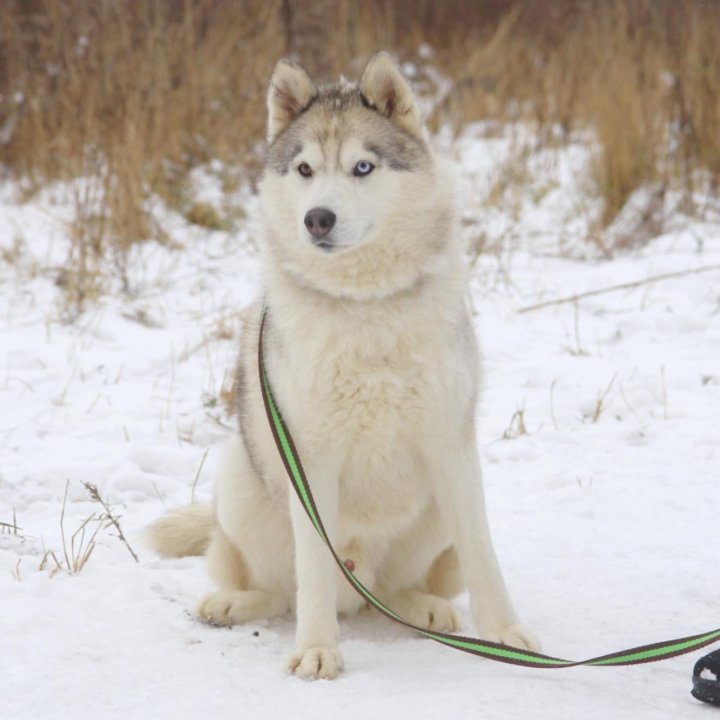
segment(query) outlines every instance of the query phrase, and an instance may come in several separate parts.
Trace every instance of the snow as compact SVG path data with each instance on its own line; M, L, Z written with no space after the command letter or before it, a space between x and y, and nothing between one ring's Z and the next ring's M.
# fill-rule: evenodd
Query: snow
M166 509L210 496L219 443L230 430L219 397L232 375L237 313L259 290L254 197L242 196L250 219L234 233L201 231L168 212L164 226L181 250L150 243L132 250L129 293L112 288L73 322L64 321L61 293L53 281L67 254L71 188L59 185L22 204L10 183L0 193L0 252L13 260L0 262L0 522L8 524L0 535L0 695L3 716L20 720L45 718L336 717L427 717L653 719L700 717L705 708L688 695L695 655L624 669L527 670L481 660L414 636L375 614L341 622L345 672L334 682L303 683L281 671L292 647L293 623L288 617L227 630L203 626L191 614L196 599L210 588L202 559L161 560L141 544L142 529ZM710 213L703 221L676 216L668 232L639 249L605 262L581 239L598 205L587 192L588 151L583 143L532 153L524 188L506 188L494 205L487 200L494 183L504 175L515 141L476 128L448 148L461 160L463 219L469 243L482 233L490 252L475 259L470 293L485 356L485 387L479 432L491 525L502 566L520 615L550 654L576 659L708 630L720 626L720 572L715 543L720 509L720 272L691 275L525 313L517 310L539 301L661 274L720 263L720 225ZM92 555L79 573L55 572L49 549L62 561L61 509L67 483L68 495L63 522L66 540L97 507L81 482L94 483L117 515L139 564L111 529L100 529ZM209 173L198 176L203 201L219 202ZM472 633L466 597L458 604Z

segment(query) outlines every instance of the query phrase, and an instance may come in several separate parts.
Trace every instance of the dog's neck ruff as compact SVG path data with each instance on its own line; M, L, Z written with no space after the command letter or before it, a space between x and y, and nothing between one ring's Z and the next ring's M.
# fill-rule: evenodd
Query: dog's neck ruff
M420 273L408 283L397 287L390 287L386 289L374 288L352 293L335 292L317 286L299 273L288 267L281 267L280 271L296 285L299 289L330 300L348 303L366 304L383 301L407 298L420 291L426 284L430 276L428 272Z

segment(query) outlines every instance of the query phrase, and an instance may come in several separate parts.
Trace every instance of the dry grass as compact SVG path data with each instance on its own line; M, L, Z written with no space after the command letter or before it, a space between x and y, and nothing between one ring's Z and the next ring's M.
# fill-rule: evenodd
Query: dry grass
M435 1L429 0L241 0L113 0L7 0L0 15L0 165L22 182L29 194L53 179L90 178L76 193L71 252L60 280L72 306L79 307L100 292L108 271L124 276L125 252L132 243L148 238L165 239L148 206L148 196L156 193L193 223L224 230L225 218L188 196L188 174L193 168L218 158L228 170L227 187L253 180L259 168L265 119L264 100L270 71L278 58L291 53L319 79L358 72L371 54L385 47L408 59L417 59L422 42L436 50L430 62L453 81L451 90L438 99L431 126L451 121L457 126L485 118L530 121L547 142L591 126L599 139L593 169L595 184L605 203L600 225L610 224L635 188L652 182L661 190L679 182L691 210L699 169L717 186L720 175L720 3L704 0L556 0L540 3L529 0ZM423 72L421 60L417 84L430 93L438 91L431 73ZM630 245L638 235L628 233L614 241L617 246ZM658 209L648 206L651 221Z
M17 524L16 514L13 508L13 515L12 522L4 522L0 521L0 534L11 534L17 536L21 528Z
M604 390L598 391L595 405L592 412L586 419L589 419L592 424L596 424L608 407L608 397L614 385L617 375L615 373Z
M113 527L119 540L124 544L136 563L140 561L127 540L122 530L120 523L120 518L111 508L99 492L97 487L93 484L88 482L83 482L83 485L87 490L91 500L101 505L104 511L99 517L100 520L105 522L107 527Z
M132 243L152 237L162 239L147 208L148 195L155 192L174 206L173 197L191 169L216 157L250 169L258 165L256 145L264 130L263 108L267 79L276 59L288 50L275 40L281 31L281 3L248 0L238 3L204 0L182 2L122 0L92 3L81 0L24 2L6 3L0 16L0 162L32 191L55 179L87 178L74 197L76 219L71 228L72 249L59 283L67 290L71 306L79 306L99 292L108 266L122 273L125 252ZM193 209L194 221L214 222L202 208Z
M595 130L598 142L593 165L593 179L604 206L599 228L613 221L631 194L643 184L655 187L633 231L614 238L610 251L648 238L647 228L657 231L661 223L662 199L666 189L680 187L686 195L686 209L691 210L699 169L706 172L714 189L720 178L720 45L716 37L720 22L720 4L699 0L681 3L670 0L555 0L547 3L507 2L504 16L479 35L469 24L450 50L438 55L455 81L453 90L436 109L435 125L450 119L458 125L488 117L533 121L540 137L549 140L589 127Z
M82 521L72 533L65 528L65 515L67 504L69 485L68 479L65 489L59 522L62 547L62 553L60 559L54 550L50 549L45 552L41 561L39 569L43 570L48 569L52 575L63 570L71 574L78 574L86 565L92 555L96 545L95 540L98 534L103 528L104 522L93 513Z
M246 162L255 139L261 135L264 121L254 106L264 98L266 81L275 56L268 51L279 29L275 3L255 2L230 3L211 0L172 3L155 0L88 3L84 0L16 2L13 10L3 12L0 21L3 76L10 87L3 88L3 113L13 118L12 140L3 147L3 161L34 179L95 174L102 169L118 209L128 202L135 206L147 179L161 186L170 182L160 166L163 161L191 166L219 155ZM144 231L140 225L123 230L128 241Z
M524 407L518 407L511 417L508 427L503 432L502 439L507 440L529 435L525 422L525 411Z
M140 561L125 537L120 524L120 518L102 497L95 485L83 482L91 500L101 505L103 513L92 513L79 523L74 532L67 529L65 520L70 482L68 479L64 493L59 521L62 552L49 549L44 552L39 567L41 571L48 570L52 576L59 572L66 572L72 575L80 573L88 563L96 546L96 540L100 532L113 528L119 540L125 545L135 561Z

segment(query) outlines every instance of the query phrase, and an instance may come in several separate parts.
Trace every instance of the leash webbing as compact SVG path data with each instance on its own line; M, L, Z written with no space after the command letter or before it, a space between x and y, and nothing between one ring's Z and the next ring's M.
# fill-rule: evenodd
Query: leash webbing
M694 651L720 640L720 629L696 635L632 648L582 661L571 661L474 638L423 629L403 619L377 599L345 565L330 543L318 511L300 459L291 436L274 399L264 363L263 348L263 337L267 308L264 307L259 335L258 360L259 376L264 404L272 433L289 478L310 520L329 549L345 577L360 595L373 607L386 616L424 636L443 644L472 654L506 663L535 668L558 668L578 666L622 666L654 662Z

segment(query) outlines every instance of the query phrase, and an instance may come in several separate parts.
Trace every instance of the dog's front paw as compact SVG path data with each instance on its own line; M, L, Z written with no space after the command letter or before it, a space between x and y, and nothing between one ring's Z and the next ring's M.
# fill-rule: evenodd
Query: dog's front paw
M334 679L342 669L343 665L342 656L337 648L323 647L311 647L292 656L288 664L288 672L306 680L325 679Z
M517 623L513 623L491 630L482 632L482 637L492 642L520 649L539 652L541 648L539 641L527 630L521 625Z

